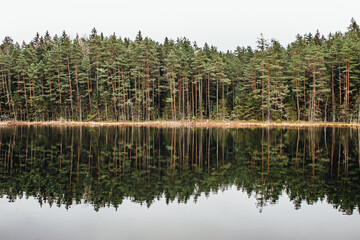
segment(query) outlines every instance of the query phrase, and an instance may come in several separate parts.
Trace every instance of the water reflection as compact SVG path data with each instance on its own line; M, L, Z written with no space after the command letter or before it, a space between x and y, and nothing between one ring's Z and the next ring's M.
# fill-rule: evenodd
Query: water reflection
M95 211L105 206L113 206L117 208L126 199L149 207L156 201L164 196L167 203L174 201L185 203L191 199L196 199L203 193L208 194L226 189L233 186L256 198L259 210L270 204L276 204L282 194L286 193L296 209L300 209L302 204L313 204L319 201L325 201L346 214L352 214L359 211L360 195L360 139L358 130L329 128L301 129L210 129L174 128L107 127L92 128L70 127L17 127L17 128L0 128L0 193L11 201L15 201L19 197L36 197L41 205L45 204L69 207L82 202L93 204Z

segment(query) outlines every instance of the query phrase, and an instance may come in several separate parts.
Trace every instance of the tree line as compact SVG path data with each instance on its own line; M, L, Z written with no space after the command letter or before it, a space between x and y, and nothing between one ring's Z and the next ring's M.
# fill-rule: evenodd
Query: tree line
M261 34L258 39L256 48L246 47L237 47L235 51L221 52L216 47L206 44L202 47L184 37L173 40L166 38L162 44L138 33L134 41L114 35L105 36L94 28L88 37L71 39L65 31L60 35L51 36L48 31L42 37L38 33L30 43L14 43L10 37L5 37L0 47L0 120L43 121L56 120L93 121L114 121L125 120L140 121L164 119L178 120L213 119L276 121L323 121L360 122L360 116L360 33L358 24L352 19L347 32L330 34L326 37L318 32L311 34L297 35L295 40L286 47L275 40L267 40Z

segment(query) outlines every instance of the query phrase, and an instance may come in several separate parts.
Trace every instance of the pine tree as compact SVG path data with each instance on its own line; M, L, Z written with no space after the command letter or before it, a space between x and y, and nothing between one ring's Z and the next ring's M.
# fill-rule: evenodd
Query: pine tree
M180 66L178 57L173 49L171 49L168 55L164 61L166 65L165 66L166 78L169 85L169 95L167 99L167 101L170 105L172 119L175 120L177 119L176 112L176 96L178 91L177 86L177 79L178 75L177 72Z
M257 42L257 49L253 50L249 47L239 47L234 51L220 52L216 47L205 44L202 48L185 38L180 38L175 41L167 38L161 43L156 42L147 37L143 37L140 30L134 40L118 38L114 33L108 37L94 28L88 38L70 38L65 32L60 36L51 37L48 31L42 37L38 32L30 43L15 44L10 37L5 37L0 47L0 119L5 120L53 120L70 119L79 121L86 120L123 120L188 119L192 118L209 119L272 120L348 121L360 120L360 100L358 90L360 86L360 38L359 27L353 18L347 32L331 34L326 38L318 31L314 34L299 35L286 49L274 40L268 41L261 35Z
M305 50L305 58L307 70L310 74L312 78L312 81L310 85L311 89L311 93L310 97L311 101L309 115L309 120L314 121L320 118L320 111L319 107L320 105L320 101L324 101L324 96L319 93L324 93L328 92L325 80L327 76L325 74L324 56L325 54L323 48L315 43L310 43Z

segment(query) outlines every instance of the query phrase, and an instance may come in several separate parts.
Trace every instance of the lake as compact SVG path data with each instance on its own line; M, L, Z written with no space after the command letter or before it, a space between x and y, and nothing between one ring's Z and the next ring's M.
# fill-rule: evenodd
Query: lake
M253 128L234 129L218 128L161 128L139 127L23 127L0 127L0 239L196 239L359 239L360 210L360 130L345 128L327 128L285 129Z

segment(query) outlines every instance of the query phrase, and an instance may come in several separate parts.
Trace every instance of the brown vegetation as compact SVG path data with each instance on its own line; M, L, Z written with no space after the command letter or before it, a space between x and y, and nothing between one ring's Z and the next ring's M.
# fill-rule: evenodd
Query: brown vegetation
M65 126L84 126L89 127L112 126L135 126L158 127L186 127L209 128L263 128L267 127L274 128L297 128L320 127L341 127L360 128L360 123L344 123L322 122L257 122L235 121L155 121L133 122L129 121L109 122L86 122L64 121L52 121L36 122L14 121L7 121L5 122L0 122L0 126L4 127L17 126L54 126L58 127Z

